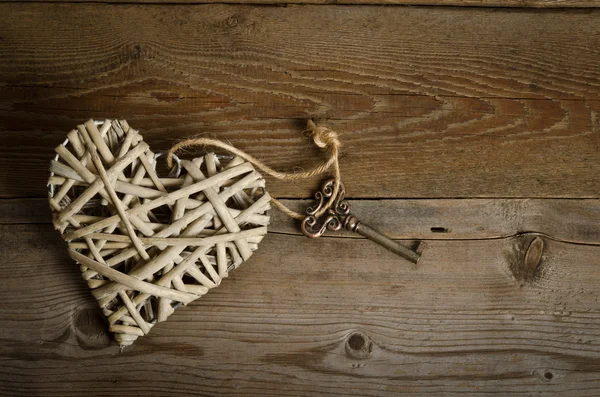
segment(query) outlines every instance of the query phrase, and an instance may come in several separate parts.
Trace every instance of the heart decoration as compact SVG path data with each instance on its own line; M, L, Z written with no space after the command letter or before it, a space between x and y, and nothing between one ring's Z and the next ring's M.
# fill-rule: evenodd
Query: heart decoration
M56 148L57 155L50 165L49 196L54 225L68 243L69 254L80 266L82 275L109 321L109 330L122 348L130 345L140 336L146 335L156 323L164 321L180 306L190 303L220 284L221 280L251 256L266 233L269 220L270 197L265 188L265 181L250 163L236 156L227 160L212 153L192 160L179 160L176 175L161 176L156 166L158 154L154 154L139 133L122 120L97 122L90 120L68 134L64 143Z

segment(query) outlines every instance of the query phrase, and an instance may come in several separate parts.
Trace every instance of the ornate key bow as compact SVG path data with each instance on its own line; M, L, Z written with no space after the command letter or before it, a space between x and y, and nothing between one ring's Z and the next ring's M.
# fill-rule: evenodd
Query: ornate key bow
M306 212L307 216L303 220L301 224L301 229L304 235L310 238L316 238L322 236L326 230L337 231L343 227L348 230L359 234L373 241L404 258L416 264L421 256L424 244L420 243L416 250L412 250L394 241L360 221L356 217L350 213L351 208L349 203L344 200L345 190L343 184L340 184L339 191L332 204L318 219L316 215L331 198L333 194L335 179L329 179L323 185L321 191L316 192L315 197L318 201L316 206L307 208Z

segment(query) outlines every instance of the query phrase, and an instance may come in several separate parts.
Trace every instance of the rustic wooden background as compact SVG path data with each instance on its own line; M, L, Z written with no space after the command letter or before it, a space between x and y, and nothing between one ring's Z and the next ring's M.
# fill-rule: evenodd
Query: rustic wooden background
M600 8L599 0L291 0L232 1L257 4L193 4L187 1L17 1L0 2L0 390L2 396L150 396L167 395L296 396L497 395L600 396ZM347 234L311 241L299 235L297 225L276 213L269 233L256 254L217 289L172 316L122 353L110 340L101 314L50 222L44 191L49 158L68 130L91 117L126 118L156 150L167 148L177 139L200 133L226 140L281 169L310 166L321 156L301 132L310 116L340 132L345 147L340 166L357 215L399 240L426 239L429 246L418 266L412 266L370 242ZM300 209L319 181L295 184L269 180L271 193Z

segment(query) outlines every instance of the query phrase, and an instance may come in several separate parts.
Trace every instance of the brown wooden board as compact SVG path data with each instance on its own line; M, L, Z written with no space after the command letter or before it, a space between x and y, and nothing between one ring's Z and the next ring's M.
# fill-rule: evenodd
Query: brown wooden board
M0 2L0 341L0 396L345 396L500 395L597 396L600 389L600 231L600 137L600 11L443 7L388 7L340 5L346 3L543 7L598 7L599 1L499 0L291 0L335 5L290 5L283 7L213 4L185 0L169 5L60 0L56 2ZM324 157L301 132L310 116L338 131L344 144L341 168L353 212L363 221L408 245L421 238L428 244L417 267L351 233L330 234L313 241L300 236L297 223L272 210L272 224L258 251L218 287L161 323L122 354L109 338L103 317L57 231L52 230L45 188L52 151L72 128L92 117L126 118L157 151L196 133L226 140L282 170L307 169ZM268 191L296 210L306 208L319 180L288 184L268 179ZM277 0L256 0L256 4L284 4Z
M600 245L600 200L540 199L413 199L409 200L348 200L354 214L362 221L372 226L389 237L396 239L458 240L463 239L490 239L514 237L521 234L533 232L554 240L573 243ZM52 221L47 199L2 199L0 203L0 224L46 224ZM273 233L295 235L300 234L299 221L291 219L279 211L273 209L270 213L272 219L268 230ZM315 202L307 200L282 200L283 204L299 212L303 211ZM327 236L362 238L354 233L342 231L334 233L327 232Z
M0 394L9 396L154 395L252 396L353 395L369 396L468 395L510 395L595 396L600 386L600 317L597 294L600 247L560 242L541 237L545 248L531 279L523 280L513 272L524 261L524 250L534 238L534 234L490 240L431 241L418 267L412 266L365 240L326 238L316 241L293 235L269 234L253 257L208 295L180 310L122 353L108 339L100 313L58 235L47 225L0 225L1 270L0 307Z
M48 162L67 131L91 117L123 117L142 132L154 149L166 149L176 140L200 133L224 139L280 169L308 168L323 157L301 133L309 116L339 131L344 146L341 167L350 196L358 198L564 197L569 198L598 198L600 162L600 11L528 10L346 6L256 7L240 5L140 5L3 3L0 10L0 197L44 197ZM297 184L269 181L271 193L280 197L309 197L317 182Z
M352 5L401 5L452 6L489 7L511 7L534 8L595 8L600 6L600 1L596 0L46 0L46 1L62 3L77 2L102 3L137 3L158 4L165 3L192 4L215 3L245 4L260 5L291 5L295 4ZM33 2L38 0L19 0L22 2ZM0 0L0 2L9 2L13 0Z

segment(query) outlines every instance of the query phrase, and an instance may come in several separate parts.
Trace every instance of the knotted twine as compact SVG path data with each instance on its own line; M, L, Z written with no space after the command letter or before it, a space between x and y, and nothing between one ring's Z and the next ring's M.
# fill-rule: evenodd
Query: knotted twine
M335 181L332 194L326 203L314 216L318 218L333 205L340 188L341 180L339 165L339 154L341 143L336 132L326 127L318 126L310 119L305 132L309 132L316 146L326 150L329 158L324 162L310 170L302 172L294 172L290 173L277 171L256 158L237 148L220 140L202 137L195 137L183 140L177 143L168 151L166 159L169 169L173 168L173 155L180 150L194 146L217 147L225 150L249 162L267 174L281 180L293 181L309 179L315 176L320 176L326 174L332 170ZM270 198L273 205L291 218L302 219L306 216L291 209L275 198Z

